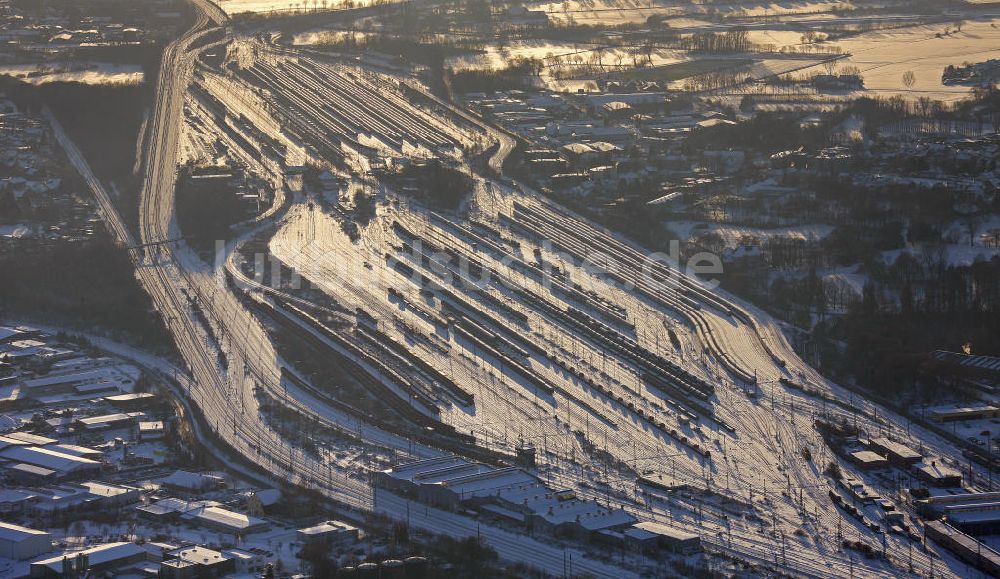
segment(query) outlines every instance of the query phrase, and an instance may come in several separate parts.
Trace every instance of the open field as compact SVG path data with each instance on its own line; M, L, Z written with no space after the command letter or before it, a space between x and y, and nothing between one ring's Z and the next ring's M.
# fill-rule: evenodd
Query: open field
M630 70L620 75L622 79L669 82L680 81L695 76L723 70L731 70L751 64L751 59L735 59L705 58L650 68Z
M546 11L552 21L563 23L573 22L583 24L605 24L609 25L645 22L651 16L695 16L707 14L709 10L714 10L731 17L761 17L823 14L835 9L851 8L851 2L765 2L750 5L704 4L642 0L566 0L562 2L540 2L528 4L530 9ZM680 24L671 23L675 28Z
M961 31L937 38L945 26L920 26L893 31L863 34L837 43L850 57L841 61L841 66L857 66L864 77L866 87L870 92L883 96L902 95L911 99L924 96L946 101L954 101L964 97L970 92L970 87L962 85L946 86L941 83L942 70L948 65L959 65L965 62L979 62L1000 56L1000 20L967 22ZM916 82L912 89L905 89L901 77L908 71L915 73Z

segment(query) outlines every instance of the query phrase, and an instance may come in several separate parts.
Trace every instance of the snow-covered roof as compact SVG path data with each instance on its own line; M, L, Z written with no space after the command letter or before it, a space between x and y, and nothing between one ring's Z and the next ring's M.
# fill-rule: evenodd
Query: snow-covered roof
M398 480L402 480L413 481L415 477L422 473L429 472L450 466L465 464L470 464L468 460L455 456L445 456L418 461L397 466L383 472L387 475Z
M166 553L168 557L176 558L182 561L198 564L208 564L230 559L222 553L202 546L190 546Z
M865 464L880 463L884 463L887 459L883 456L868 450L863 450L852 453L852 458L856 461Z
M104 397L104 400L114 403L115 402L126 402L138 400L154 398L154 394L146 392L135 392L131 393L126 393Z
M81 457L86 457L103 454L101 451L81 446L69 444L58 444L51 447L51 449L69 455Z
M0 451L0 456L9 460L26 463L61 472L69 472L82 467L100 467L100 462L68 454L45 448L28 446L12 446Z
M912 469L926 477L935 480L962 476L960 471L937 462L930 463L923 462L912 465Z
M13 337L20 335L22 332L14 328L4 326L0 326L0 341L4 341L8 340Z
M317 525L299 530L298 533L305 535L321 535L333 533L349 533L357 530L357 528L339 521L327 521Z
M526 484L538 481L534 476L520 469L512 467L508 468L487 471L443 481L437 484L445 486L455 493L467 498L474 496L481 496L493 493L499 488L515 484Z
M240 513L221 508L216 506L195 509L183 514L182 518L193 520L197 522L220 526L235 530L245 530L260 526L266 523L263 520Z
M116 413L104 415L87 417L79 419L78 422L88 427L95 426L99 426L111 423L128 421L133 419L131 415L123 413Z
M699 539L698 535L690 533L655 522L647 521L637 523L624 531L624 535L636 538L643 538L664 537L678 541L689 541Z
M0 489L0 503L15 503L30 500L38 496L25 490L13 489Z
M872 439L872 443L878 447L884 449L888 452L893 454L905 460L919 460L922 456L917 452L904 445L895 442L883 437L882 437Z
M199 490L217 484L223 480L220 476L201 473L195 473L183 470L177 470L165 478L161 479L161 483L170 486L191 490Z
M174 512L183 513L199 508L221 505L214 501L187 501L176 498L165 498L145 507L141 507L140 510L147 510L154 513L163 514Z
M86 384L112 381L116 376L111 368L98 368L96 369L57 375L53 375L24 381L24 387L29 389L38 388L68 384Z
M43 446L57 443L58 440L26 432L9 432L4 437L8 439L12 439L24 444Z
M0 521L0 540L12 542L19 542L32 537L50 535L47 532Z
M62 573L63 557L74 557L79 553L86 554L91 566L104 565L119 560L141 556L145 557L145 551L137 544L130 542L117 542L96 546L82 551L62 553L54 557L32 563L32 567L43 566L58 574Z
M20 473L32 475L40 477L48 477L56 474L56 470L26 463L18 463L7 467L6 469Z
M583 500L575 500L561 501L555 499L548 501L548 507L544 511L536 512L537 515L553 525L559 525L569 523L577 524L590 531L594 531L632 524L636 521L635 517L621 509L606 509L595 501Z
M979 356L939 350L933 353L933 357L939 360L953 362L966 367L970 367L985 370L1000 372L1000 357L990 356Z

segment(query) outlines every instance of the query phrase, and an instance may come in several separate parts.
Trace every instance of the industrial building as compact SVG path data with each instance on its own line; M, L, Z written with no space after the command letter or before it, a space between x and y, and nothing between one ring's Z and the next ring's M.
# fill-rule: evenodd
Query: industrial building
M551 535L571 537L579 541L598 540L624 540L619 532L636 522L636 518L620 509L606 508L595 501L579 499L572 490L552 490L537 481L528 484L520 483L498 489L492 494L473 501L480 510L524 525L529 529L540 531Z
M141 488L93 481L87 481L76 484L67 484L38 488L32 491L36 498L32 508L33 512L50 513L72 509L83 510L112 509L138 502L141 497Z
M74 426L79 430L91 432L127 428L133 427L141 413L116 413L112 414L87 417L79 419L74 422Z
M627 544L633 545L637 549L650 554L664 550L683 555L690 555L700 552L702 548L700 538L696 535L682 531L654 522L640 522L623 532Z
M938 422L949 422L973 420L990 419L1000 416L1000 408L992 405L975 405L973 406L956 406L942 407L931 409L929 414L932 419Z
M298 540L304 543L317 542L323 542L332 545L343 545L352 543L358 540L359 536L359 532L358 528L339 521L326 521L308 528L298 529L297 534Z
M518 468L495 468L456 457L444 457L411 463L380 472L375 474L375 483L383 488L413 495L422 501L449 508L457 508L459 504L465 501L493 494L499 489L519 484L530 484L537 483L537 478Z
M179 549L166 553L161 564L161 577L179 579L191 577L221 577L235 572L235 559L220 552L200 546L192 546Z
M269 523L261 519L225 509L218 506L203 506L181 514L180 518L206 527L220 530L224 532L246 534L263 531L269 528Z
M52 542L51 535L46 532L0 521L0 559L25 560L44 554L52 550Z
M995 534L1000 532L1000 502L971 505L953 505L945 508L945 518L948 523L965 533L975 536Z
M117 409L123 412L140 411L145 409L157 398L154 394L146 392L135 392L115 395L105 397L104 400Z
M183 470L177 470L172 473L160 481L165 487L188 492L198 492L221 488L225 485L225 479L217 475L206 473L195 473Z
M452 508L462 505L522 526L529 530L586 542L632 544L639 548L651 550L661 549L686 553L700 550L700 542L696 536L679 534L668 528L638 523L636 517L620 508L607 507L593 500L579 498L572 489L556 490L549 488L536 477L518 468L494 468L457 457L442 457L405 464L376 474L376 486L412 495L423 501Z
M0 451L0 459L8 462L12 466L19 464L33 465L51 471L51 477L56 480L88 477L98 474L102 468L103 463L46 447L22 445L12 445Z
M937 518L945 514L947 507L966 505L982 505L1000 502L1000 492L986 492L980 493L962 492L955 494L943 494L913 501L914 506L921 515L928 518Z
M77 565L74 572L82 576L88 569L92 576L102 572L116 572L145 561L147 552L137 544L130 542L115 542L96 546L82 551L62 553L54 557L30 563L30 578L58 578L66 576L66 565Z
M30 491L17 489L0 489L0 516L21 515L28 511L34 503L38 501L37 495Z
M148 519L163 522L174 521L178 519L184 514L200 508L216 506L220 506L219 502L203 500L195 501L188 501L176 498L164 498L150 504L137 506L136 510L139 515Z
M58 478L57 471L39 466L23 463L14 463L5 465L5 473L7 478L12 482L25 485L46 484L54 481Z
M1000 576L1000 553L970 536L941 521L930 521L925 524L925 533L928 538L940 544L950 550L959 558L976 568L994 577Z

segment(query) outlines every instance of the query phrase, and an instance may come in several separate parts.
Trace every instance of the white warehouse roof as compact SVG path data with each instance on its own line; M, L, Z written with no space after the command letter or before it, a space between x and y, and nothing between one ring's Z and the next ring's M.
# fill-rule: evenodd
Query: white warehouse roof
M98 468L101 464L96 461L63 453L45 448L29 446L12 446L0 451L0 456L9 460L26 463L62 472L70 472L83 467Z

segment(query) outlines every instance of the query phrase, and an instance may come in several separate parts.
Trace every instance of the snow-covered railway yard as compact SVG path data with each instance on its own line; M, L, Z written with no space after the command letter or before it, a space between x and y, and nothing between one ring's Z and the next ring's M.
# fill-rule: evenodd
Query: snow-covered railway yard
M401 456L415 458L457 452L494 462L513 459L516 447L527 442L537 448L537 474L551 485L699 535L712 551L766 569L802 576L897 576L911 570L921 576L960 576L962 567L946 554L934 555L909 536L876 533L830 501L833 481L822 472L832 457L813 421L850 422L867 436L885 436L942 459L958 453L948 442L828 382L798 358L771 317L677 270L675 262L649 260L642 250L529 190L476 177L473 196L455 213L432 212L368 173L381 159L444 158L457 162L482 147L488 135L459 116L421 106L390 76L259 47L245 52L236 73L201 68L189 95L185 140L193 157L213 148L205 134L222 134L233 157L289 195L226 250L234 257L211 273L187 263L189 281L213 313L214 333L232 362L224 372L239 409L218 398L210 405L233 413L209 418L217 428L236 427L236 412L268 423L257 390L313 422L318 432L337 432L309 453L270 429L247 433L240 449L259 454L264 444L288 457L271 465L299 472L296 482L319 489L358 509L374 508L363 477ZM273 342L279 333L292 333L348 370L330 380L368 388L393 418L386 421L301 372ZM312 163L348 168L335 191L289 190L285 169ZM350 228L350 193L375 191L375 216ZM903 507L897 488L866 475L866 482ZM860 541L887 559L869 558L842 546L844 540ZM374 509L399 514L402 504L390 501ZM878 523L878 510L867 509L863 518ZM289 271L306 282L301 290Z
M797 359L786 350L784 369L771 354L788 346L762 331L774 343L763 346L757 333L726 312L715 311L708 325L719 340L702 351L697 323L684 320L695 311L707 318L708 305L677 310L622 290L584 272L577 261L544 248L503 225L502 211L530 207L540 215L558 216L547 203L488 183L482 185L471 208L473 228L448 227L442 218L394 198L353 243L336 218L316 205L296 205L268 244L273 255L350 311L362 309L367 323L473 395L474 405L461 404L441 391L426 401L439 407L438 419L462 433L471 432L479 445L510 455L519 442L530 442L539 449L539 475L556 485L623 507L638 515L702 533L723 552L791 571L820 575L845 575L851 569L892 575L891 568L840 549L842 539L863 541L895 562L910 567L910 538L876 534L837 509L828 498L832 483L820 472L830 456L812 425L814 418L854 420L855 413L777 382L780 375L820 387L820 383L804 368L786 369ZM634 330L621 329L621 339L684 372L691 379L716 385L707 400L652 386L643 379L642 357L624 355L611 340L603 342L550 313L573 307L597 320L608 317L605 309L588 309L582 297L571 301L561 290L549 292L526 271L539 265L538 256L565 276L565 285L621 307ZM455 274L459 258L448 264L448 252L493 273L488 288L453 286L442 274ZM859 408L858 425L871 434L890 433L902 440L906 435ZM637 481L638 477L691 490L663 494ZM913 568L928 573L932 562L921 552L912 559ZM738 378L741 366L759 373L756 386ZM464 324L492 333L493 345L462 328ZM574 226L584 238L598 238L602 234L577 221ZM751 342L755 358L725 349ZM487 244L516 253L513 261L489 250ZM436 256L436 263L422 258L420 250ZM681 348L674 347L667 328L672 329ZM807 447L814 460L802 458ZM609 235L609 243L626 247ZM948 571L938 563L937 574Z
M296 57L262 48L252 65L241 68L239 74L242 80L263 90L272 110L282 111L277 116L296 133L315 137L317 132L324 133L318 141L321 152L330 155L342 154L342 146L371 157L382 155L404 155L408 157L459 156L462 148L473 145L478 136L473 130L459 128L436 116L433 111L413 105L396 82L387 76L370 72L360 68L327 63L313 58Z

